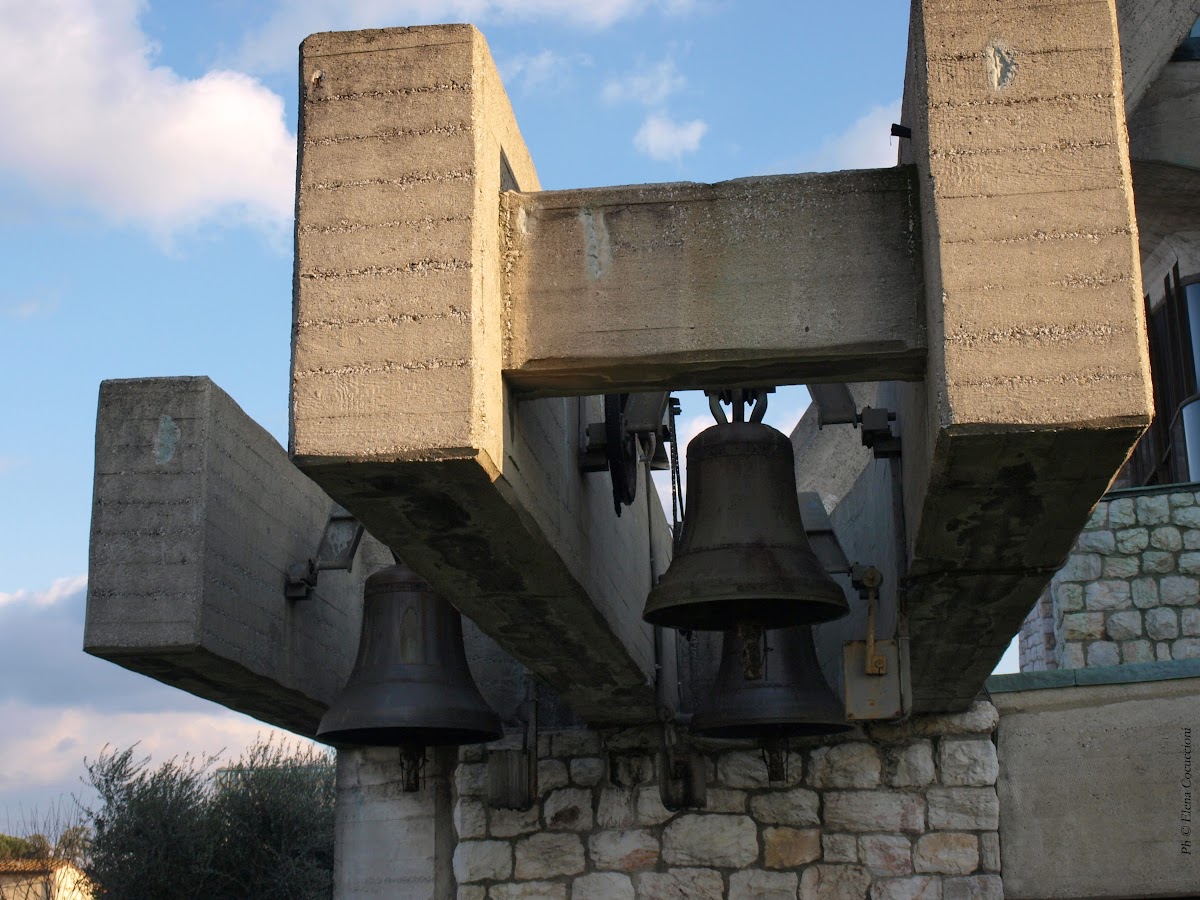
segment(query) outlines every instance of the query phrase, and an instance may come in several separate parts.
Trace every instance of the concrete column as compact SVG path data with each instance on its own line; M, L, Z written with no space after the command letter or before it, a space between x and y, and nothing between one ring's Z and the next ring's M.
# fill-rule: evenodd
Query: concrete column
M337 759L335 863L335 900L366 900L371 897L392 900L452 900L455 892L451 863L454 842L451 788L447 773L453 772L454 754L445 759L438 753L427 751L426 777L419 793L403 793L398 751L394 748L359 748L339 750Z

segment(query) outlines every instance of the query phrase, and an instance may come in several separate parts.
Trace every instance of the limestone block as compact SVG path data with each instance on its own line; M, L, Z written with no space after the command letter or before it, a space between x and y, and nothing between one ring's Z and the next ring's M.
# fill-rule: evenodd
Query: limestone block
M1181 553L1178 560L1179 571L1183 574L1192 575L1200 574L1200 552L1190 551Z
M557 757L569 757L592 756L598 755L602 749L602 742L600 734L591 729L573 728L550 733L551 743L551 755Z
M1200 658L1200 639L1194 638L1183 638L1173 642L1171 646L1171 655L1172 659L1195 659Z
M455 789L460 797L481 797L486 792L487 780L487 768L486 764L466 763L457 765L455 772Z
M1170 506L1168 497L1164 495L1153 495L1149 496L1140 496L1136 498L1136 510L1138 523L1142 525L1158 525L1165 524L1170 521Z
M1099 667L1116 665L1120 664L1120 654L1118 645L1112 642L1104 641L1097 641L1087 645L1087 667Z
M571 895L572 900L635 900L635 893L632 881L628 875L614 872L598 872L578 877L572 882Z
M798 829L787 827L767 827L763 829L764 857L764 865L770 869L792 869L821 858L820 833L818 829Z
M1071 582L1090 582L1101 576L1101 557L1094 553L1072 553L1057 574L1062 581Z
M1133 504L1133 497L1122 497L1117 500L1113 500L1108 503L1108 524L1114 528L1126 528L1137 523L1137 511Z
M1159 602L1158 584L1155 578L1140 578L1133 581L1131 587L1131 596L1134 604L1137 608L1144 609L1157 606Z
M943 832L925 835L918 839L913 855L913 863L916 870L921 873L961 875L973 873L979 865L979 846L977 837L972 834L950 833Z
M770 872L758 870L747 870L733 873L730 877L730 887L727 900L795 900L798 882L796 873Z
M942 900L1003 900L1004 896L1003 884L1000 875L977 875L966 877L953 877L943 879L942 888Z
M1112 640L1123 641L1135 640L1142 637L1142 614L1136 610L1127 610L1108 614L1105 626L1105 631Z
M1082 585L1073 583L1063 583L1055 589L1055 605L1064 612L1082 610L1084 606Z
M719 872L711 869L697 868L679 868L660 873L643 873L637 877L638 900L724 900L724 884Z
M474 840L472 841L460 841L455 848L453 859L453 867L456 880L460 883L467 883L488 880L499 880L509 878L513 871L513 850L507 842L491 840Z
M1183 635L1190 637L1195 637L1200 636L1200 609L1181 609L1182 631Z
M487 887L476 884L469 885L459 885L457 889L457 900L486 900L487 896Z
M929 741L919 741L909 745L889 750L889 759L892 764L892 775L889 783L895 787L922 787L933 782L935 775L932 746Z
M1082 668L1086 666L1085 652L1082 644L1075 642L1071 642L1059 645L1058 669L1065 669Z
M1107 527L1108 521L1108 504L1102 501L1096 504L1091 513L1088 520L1084 526L1086 530L1103 529Z
M1179 624L1176 609L1162 607L1149 610L1145 613L1146 634L1154 640L1165 640L1177 638L1179 634Z
M988 872L1001 872L1000 840L998 833L989 833L980 834L980 864L982 869Z
M488 890L488 900L567 900L566 886L562 884L546 882L525 882L493 885Z
M871 900L942 900L942 880L935 875L917 875L906 878L890 878L872 883L871 888Z
M817 748L811 755L808 782L816 788L870 788L879 786L881 766L879 753L875 746L868 743L856 742Z
M893 876L908 875L913 872L911 841L906 836L892 835L868 835L860 838L858 844L859 857L862 863L876 876Z
M1121 642L1121 660L1123 664L1146 662L1151 662L1155 660L1154 646L1152 642L1144 640Z
M1155 653L1157 661L1167 661L1171 659L1171 648L1169 642L1160 642L1155 644Z
M631 789L625 788L605 786L601 790L597 805L596 822L598 827L609 829L620 829L632 826L637 818L634 793ZM652 792L657 796L657 788Z
M606 764L604 758L594 757L583 757L570 760L569 768L571 781L575 784L588 787L596 785L605 778Z
M747 792L739 790L716 788L706 789L706 803L705 808L708 812L723 813L745 813L747 804Z
M1183 543L1184 549L1191 550L1200 550L1200 529L1190 528L1183 532Z
M1103 636L1104 626L1104 614L1100 612L1091 612L1089 613L1069 613L1063 617L1062 629L1061 633L1062 639L1076 641L1080 640L1099 639Z
M939 746L938 763L942 784L979 786L994 785L998 772L998 763L995 745L989 740L958 740L944 739Z
M733 751L721 755L717 763L717 777L720 782L731 788L761 788L769 785L766 767L760 753L749 751ZM788 761L786 785L795 785L801 781L803 770L801 753L790 753Z
M544 794L551 791L566 787L570 781L569 773L566 763L556 759L539 759L537 764L538 770L538 790Z
M1176 558L1174 553L1163 551L1147 551L1141 555L1141 568L1147 574L1161 575L1170 573L1175 570Z
M1174 524L1185 528L1200 529L1200 506L1194 506L1174 510L1171 515L1171 519Z
M919 794L896 791L875 790L849 792L833 791L824 795L825 807L824 822L831 829L861 832L895 832L920 833L925 830L926 801Z
M454 808L453 818L456 832L459 840L487 837L487 823L486 808L480 800L460 797Z
M528 810L518 810L495 808L490 810L489 836L496 838L509 838L531 833L540 830L540 804L535 802Z
M1091 553L1110 554L1115 550L1116 545L1114 533L1108 530L1092 531L1084 531L1079 535L1074 548L1081 552Z
M1182 549L1182 536L1180 531L1176 526L1170 525L1153 528L1150 537L1150 545L1158 550L1177 552ZM1199 558L1196 563L1200 563Z
M1104 556L1102 567L1102 577L1107 579L1114 578L1120 579L1130 578L1140 573L1142 566L1138 556L1117 556Z
M758 834L754 821L747 816L716 814L684 814L671 821L663 833L662 858L670 865L708 865L739 868L752 864L759 856Z
M841 900L864 897L871 883L871 877L868 871L862 866L819 864L805 868L801 878L799 896L800 900Z
M655 758L651 755L622 753L610 755L609 778L612 784L622 787L634 787L654 781L656 776Z
M1103 611L1130 607L1131 588L1128 582L1119 580L1101 580L1085 585L1085 605L1088 610Z
M857 837L852 834L826 833L822 831L822 842L823 858L825 862L858 862Z
M936 830L973 830L996 831L998 827L999 805L995 787L932 787L926 793L930 828Z
M669 819L675 814L663 806L659 789L655 787L643 787L637 789L635 793L635 810L633 817L639 826L649 826L661 824Z
M814 792L800 787L789 790L768 792L754 795L749 802L753 817L761 823L800 826L815 825L819 823L819 796Z
M870 726L871 736L882 741L904 741L916 738L952 734L992 733L1000 720L997 711L991 703L984 701L974 701L969 709L963 713L914 716L902 725L879 724Z
M546 798L543 805L543 817L547 828L552 831L564 831L589 832L593 826L592 791L581 788L567 788L551 792Z
M1162 603L1167 605L1182 606L1196 605L1200 600L1200 584L1195 577L1187 576L1169 576L1161 579L1159 592Z
M515 847L515 878L533 880L581 874L585 868L585 856L583 844L578 835L558 833L539 833L518 840Z
M1168 497L1169 502L1172 509L1182 507L1192 506L1196 504L1196 495L1189 492L1172 493Z
M631 872L654 868L658 862L660 850L658 839L649 831L642 829L598 832L589 837L588 844L589 854L593 864L598 869Z
M1130 554L1140 552L1146 549L1149 543L1149 531L1145 528L1128 528L1115 532L1116 548L1122 553Z

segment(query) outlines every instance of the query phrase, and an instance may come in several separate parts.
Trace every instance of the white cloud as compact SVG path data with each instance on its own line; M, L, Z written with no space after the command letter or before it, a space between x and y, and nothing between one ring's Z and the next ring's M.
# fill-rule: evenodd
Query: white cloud
M892 167L897 163L898 148L890 134L890 125L900 120L900 99L893 102L874 106L842 132L825 138L817 153L792 161L785 168L789 170L810 172Z
M154 48L136 21L142 4L136 0L0 0L0 76L11 88L0 94L0 120L5 123L6 139L0 143L0 166L70 203L94 207L113 220L142 224L161 236L214 219L242 221L277 229L289 223L293 212L295 140L285 126L283 99L253 78L235 71L215 70L191 80L153 62Z
M83 590L87 583L87 576L80 575L71 577L57 578L48 589L38 591L19 589L14 592L0 592L0 608L11 605L21 604L37 608L51 607ZM0 457L0 471L3 470L4 459Z
M514 86L526 91L559 86L568 75L570 70L570 62L564 57L547 49L535 54L521 54L498 63L497 66L505 86L511 90Z
M686 83L686 79L676 68L674 61L669 58L649 66L643 66L626 76L608 81L603 88L602 95L605 102L612 104L631 102L653 107L661 105L669 96L682 88Z
M481 25L493 22L547 22L592 29L602 29L652 9L675 15L690 11L694 0L509 0L345 0L336 4L321 0L282 0L264 24L246 39L239 54L239 62L253 71L278 71L295 65L296 48L307 35L320 31L419 25L453 22L470 22Z
M653 159L661 161L672 161L680 159L684 154L697 151L701 140L708 129L707 123L699 119L683 122L677 122L665 114L653 113L647 117L633 139L634 146L640 152Z

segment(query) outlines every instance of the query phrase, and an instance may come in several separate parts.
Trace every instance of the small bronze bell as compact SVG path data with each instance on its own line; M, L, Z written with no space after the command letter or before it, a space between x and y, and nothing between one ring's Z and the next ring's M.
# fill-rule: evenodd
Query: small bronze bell
M712 426L693 439L687 448L688 488L680 545L664 577L649 593L642 618L649 623L681 629L726 630L741 622L752 622L769 629L831 621L846 614L849 608L842 588L827 575L805 536L797 495L791 440L775 429L758 421L733 421Z
M811 627L801 626L784 629L760 631L754 627L725 631L721 660L712 695L693 717L690 730L709 737L737 739L760 738L769 740L835 733L851 729L841 704L826 682L817 660Z
M463 641L460 613L432 592L429 585L401 563L376 572L366 580L361 637L356 661L346 687L322 718L316 737L334 745L398 746L412 748L492 741L502 736L501 720L481 696L468 668Z

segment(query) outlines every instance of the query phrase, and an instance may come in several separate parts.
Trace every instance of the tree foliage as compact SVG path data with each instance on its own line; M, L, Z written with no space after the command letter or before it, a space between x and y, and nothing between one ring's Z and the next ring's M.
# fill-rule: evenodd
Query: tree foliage
M217 770L214 759L175 758L152 769L148 759L135 759L134 749L107 751L87 765L88 779L98 794L98 805L85 812L92 835L84 869L97 887L97 895L132 900L226 900L247 898L315 900L332 896L334 767L331 755L320 750L265 742L250 748L233 767Z

